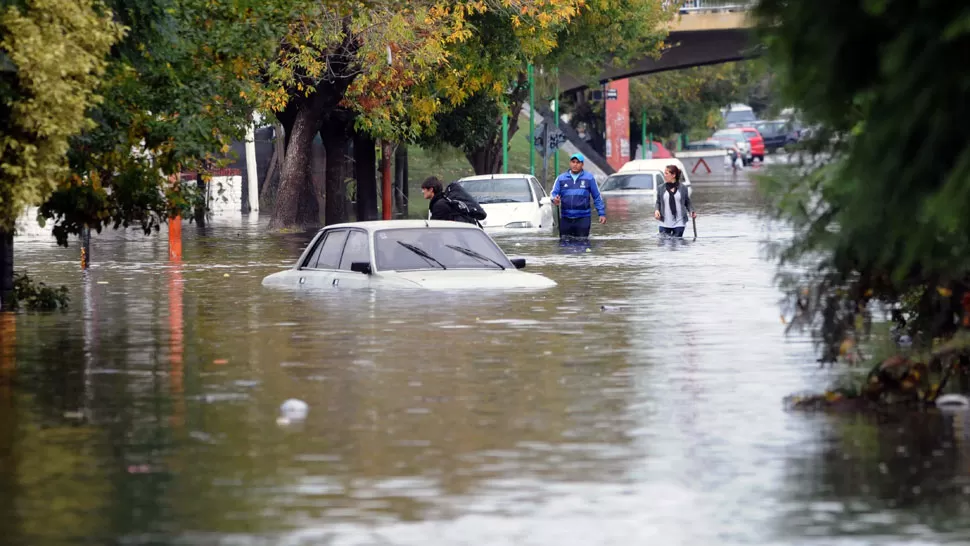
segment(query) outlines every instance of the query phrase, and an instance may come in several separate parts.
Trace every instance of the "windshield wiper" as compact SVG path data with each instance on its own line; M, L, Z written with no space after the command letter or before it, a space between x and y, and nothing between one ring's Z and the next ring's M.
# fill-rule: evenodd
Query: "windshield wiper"
M473 250L458 246L454 245L445 245L445 246L468 256L476 258L481 260L490 262L505 271L506 267L496 261Z
M432 256L424 250L414 245L400 241L396 241L397 243L418 255L427 260L431 261L435 263L443 269L447 269L446 266Z

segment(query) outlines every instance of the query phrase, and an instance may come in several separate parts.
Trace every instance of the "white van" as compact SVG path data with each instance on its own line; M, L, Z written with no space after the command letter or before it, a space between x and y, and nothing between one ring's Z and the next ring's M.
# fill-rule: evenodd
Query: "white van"
M745 104L736 103L721 109L721 115L725 122L727 127L745 126L749 125L757 120L752 108Z

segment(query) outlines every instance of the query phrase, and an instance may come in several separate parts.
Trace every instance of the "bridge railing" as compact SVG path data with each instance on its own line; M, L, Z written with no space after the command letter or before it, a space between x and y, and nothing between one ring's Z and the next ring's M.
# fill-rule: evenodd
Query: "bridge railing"
M744 11L752 8L757 0L682 0L679 11L683 14L696 13L719 12Z

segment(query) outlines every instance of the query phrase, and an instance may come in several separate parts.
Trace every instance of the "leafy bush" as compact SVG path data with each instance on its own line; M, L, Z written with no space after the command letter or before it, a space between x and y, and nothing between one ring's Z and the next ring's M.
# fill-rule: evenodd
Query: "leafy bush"
M11 308L17 309L22 306L28 310L53 310L66 308L70 299L67 287L63 285L59 287L50 287L42 282L35 282L25 273L14 273L14 297Z

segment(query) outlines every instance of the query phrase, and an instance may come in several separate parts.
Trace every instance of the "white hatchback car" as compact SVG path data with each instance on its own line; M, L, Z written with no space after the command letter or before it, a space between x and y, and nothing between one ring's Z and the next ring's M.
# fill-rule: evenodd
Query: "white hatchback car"
M481 222L483 227L490 232L507 229L511 230L528 229L550 231L554 229L554 209L550 198L534 176L527 174L491 174L462 178L456 182L480 204L487 214L486 219Z
M293 268L268 275L262 282L263 286L289 288L409 288L441 290L458 289L533 289L554 287L558 283L541 275L519 271L525 267L525 258L509 259L500 248L483 230L471 224L436 220L392 220L337 224L321 229L308 245Z

